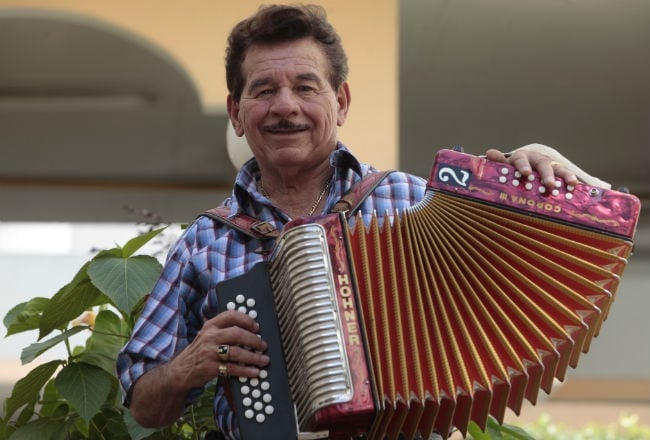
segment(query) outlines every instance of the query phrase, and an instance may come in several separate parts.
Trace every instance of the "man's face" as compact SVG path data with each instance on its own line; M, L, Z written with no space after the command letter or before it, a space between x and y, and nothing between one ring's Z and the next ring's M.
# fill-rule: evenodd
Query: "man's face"
M347 83L335 91L329 83L329 63L318 44L310 38L290 42L252 46L247 52L241 69L245 80L241 100L237 103L228 96L228 111L237 135L245 135L253 153L262 164L277 167L308 167L323 161L335 147L337 139L337 127L343 124L348 109L350 96Z

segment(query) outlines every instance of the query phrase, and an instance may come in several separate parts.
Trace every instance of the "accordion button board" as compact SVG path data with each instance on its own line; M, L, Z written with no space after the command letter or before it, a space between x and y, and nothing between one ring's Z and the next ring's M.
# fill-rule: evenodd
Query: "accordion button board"
M221 311L228 310L236 310L252 317L261 325L259 334L268 344L267 353L271 360L267 368L261 370L258 378L229 377L229 387L233 395L234 408L241 437L251 439L260 438L259 433L264 432L268 439L297 438L294 407L290 392L273 298L267 269L265 263L259 263L243 275L219 283L216 288Z

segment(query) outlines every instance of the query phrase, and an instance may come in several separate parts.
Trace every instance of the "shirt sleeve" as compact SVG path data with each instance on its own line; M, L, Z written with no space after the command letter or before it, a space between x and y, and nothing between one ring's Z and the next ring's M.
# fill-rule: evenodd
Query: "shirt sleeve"
M380 219L386 214L391 216L413 206L423 199L426 186L426 180L422 178L403 172L393 172L386 177L377 187L370 197L367 198L361 206L359 211L363 217L364 223L368 224L372 216L376 214Z
M169 253L161 275L147 300L134 328L130 339L118 355L116 366L118 378L121 385L125 406L130 403L130 390L138 379L148 371L168 361L188 344L187 322L183 317L183 302L179 299L195 287L186 281L192 278L185 273L192 268L188 263L192 253L196 232L193 225L188 228ZM195 398L201 393L201 389L190 392L190 399Z
M175 354L183 350L194 338L202 326L203 322L197 307L205 293L200 286L201 275L198 273L192 258L210 243L214 243L219 235L219 231L213 227L213 222L205 219L192 223L170 252L160 277L153 289L135 326L130 339L120 352L117 361L117 373L122 391L124 405L130 406L130 391L137 380L148 371L172 359ZM213 403L214 419L221 432L227 439L239 439L239 432L223 386L217 381ZM203 392L203 388L197 388L190 391L186 404L192 403Z

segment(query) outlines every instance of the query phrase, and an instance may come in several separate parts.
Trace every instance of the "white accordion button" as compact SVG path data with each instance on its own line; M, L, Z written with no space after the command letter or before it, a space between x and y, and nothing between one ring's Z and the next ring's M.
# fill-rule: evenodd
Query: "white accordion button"
M569 185L566 187L567 191L573 191L575 189L573 185Z
M555 186L556 188L560 188L562 186L562 182L558 180L555 181Z
M523 176L522 175L519 171L515 171L514 175L515 177L515 178L519 179Z
M254 420L258 423L264 423L267 417L274 413L274 407L268 404L273 400L271 394L267 392L270 388L270 383L265 380L268 376L268 370L261 369L257 378L238 377L241 384L240 390L242 397L242 403L245 409L244 414L245 418ZM242 313L247 314L254 319L258 318L258 313L254 309L256 302L254 298L247 298L242 294L237 294L234 301L227 303L228 310L236 310ZM250 346L243 349L251 350ZM261 338L260 334L256 335Z
M546 187L542 186L541 185L538 189L539 193L543 193L542 194L546 192Z
M501 174L506 175L509 173L509 169L507 167L503 167L501 170Z
M558 189L553 189L551 193L554 196L558 196L560 192L559 191Z
M567 200L571 200L573 198L573 194L571 193L567 193L566 192L565 197Z
M527 177L528 181L532 181L531 182L535 180L535 175L533 174L529 174Z
M525 188L528 190L531 190L533 187L532 183L529 182L525 184Z
M514 179L512 182L512 185L515 186L519 186L520 182L518 179Z
M507 178L503 176L500 176L499 178L499 182L501 183L505 183L507 182Z

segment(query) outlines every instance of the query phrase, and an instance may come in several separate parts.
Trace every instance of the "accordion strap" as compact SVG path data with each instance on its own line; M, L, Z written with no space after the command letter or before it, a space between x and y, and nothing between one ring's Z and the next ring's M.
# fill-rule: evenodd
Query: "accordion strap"
M243 213L238 213L231 216L229 207L223 206L218 206L202 213L200 216L205 216L228 226L250 237L262 240L267 239L275 238L279 236L279 231L270 223L258 219Z
M354 215L365 200L388 175L394 171L384 171L368 174L358 181L339 199L331 210L332 213L345 212L347 219Z
M261 220L244 213L238 213L234 215L230 215L230 209L225 206L218 206L202 213L198 216L205 216L230 227L250 237L261 240L272 239L277 238L281 232L272 224ZM330 212L334 213L343 212L349 218L354 215L364 201L376 188L392 171L384 171L368 174L355 183L335 204Z

